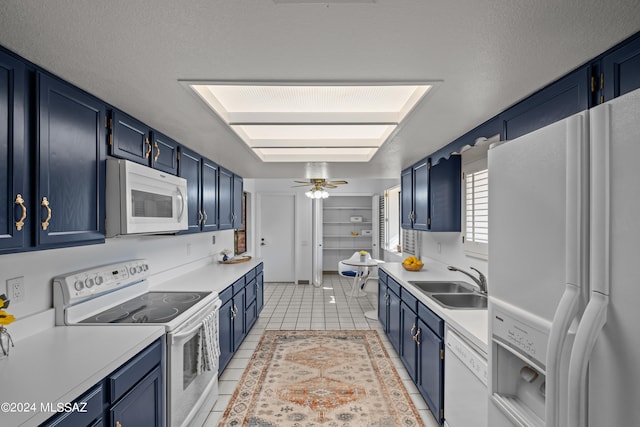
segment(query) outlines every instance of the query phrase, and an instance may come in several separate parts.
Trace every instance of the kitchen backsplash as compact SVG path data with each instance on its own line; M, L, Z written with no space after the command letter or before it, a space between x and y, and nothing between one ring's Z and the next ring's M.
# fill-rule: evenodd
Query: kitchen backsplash
M481 271L486 275L488 274L488 262L489 261L465 255L464 248L461 239L461 233L456 233L452 232L448 233L440 232L435 233L429 232L421 232L421 240L420 255L434 259L448 265L453 265L467 271L471 266L476 268Z
M217 257L220 251L234 248L234 233L232 229L218 232L176 236L153 236L127 237L107 239L105 244L2 255L0 255L0 293L5 293L7 279L24 276L25 296L24 302L11 302L11 312L19 320L31 315L42 312L52 307L52 280L55 276L73 271L135 258L147 258L154 273L158 273L210 257ZM212 244L214 234L216 243Z

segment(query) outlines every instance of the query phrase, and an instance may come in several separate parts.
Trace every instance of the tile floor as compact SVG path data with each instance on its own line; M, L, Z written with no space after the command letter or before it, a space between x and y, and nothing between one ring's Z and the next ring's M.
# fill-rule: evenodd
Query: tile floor
M238 350L219 379L219 398L203 427L213 427L217 425L265 329L297 330L319 329L377 329L414 403L427 427L439 427L417 389L410 379L400 359L383 332L379 321L367 319L363 313L376 309L377 287L375 280L368 282L366 288L368 292L367 297L353 298L349 306L348 299L352 281L336 274L324 275L322 286L317 288L310 285L297 285L289 283L264 283L265 305L255 325Z

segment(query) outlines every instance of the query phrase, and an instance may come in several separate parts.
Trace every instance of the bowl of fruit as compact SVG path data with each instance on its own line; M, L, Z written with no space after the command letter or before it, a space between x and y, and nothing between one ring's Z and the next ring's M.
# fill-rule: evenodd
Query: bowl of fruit
M423 262L418 258L414 256L409 256L411 257L406 258L402 263L403 268L408 271L419 271L421 270L423 266Z

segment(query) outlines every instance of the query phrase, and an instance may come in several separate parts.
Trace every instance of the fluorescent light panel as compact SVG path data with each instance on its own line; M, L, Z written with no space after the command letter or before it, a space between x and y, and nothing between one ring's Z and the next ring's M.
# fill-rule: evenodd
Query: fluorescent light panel
M387 140L400 123L430 89L431 85L403 84L360 85L320 84L293 85L265 84L194 83L189 85L240 137L264 161L368 161L379 147ZM332 150L323 155L317 151L328 148ZM318 160L319 157L339 160ZM300 151L304 146L311 150Z

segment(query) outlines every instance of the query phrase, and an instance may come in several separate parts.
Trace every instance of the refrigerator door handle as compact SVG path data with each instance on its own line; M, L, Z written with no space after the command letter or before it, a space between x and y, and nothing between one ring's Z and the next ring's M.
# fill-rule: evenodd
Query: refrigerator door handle
M587 419L587 368L595 342L606 322L609 296L596 292L592 292L589 302L585 310L577 331L569 363L568 392L568 418L567 427L585 427Z
M546 427L563 427L563 424L559 422L559 411L560 367L562 351L568 332L570 326L577 313L580 294L580 288L573 284L567 283L564 292L554 316L549 336L548 342L546 376L546 407L545 411Z

